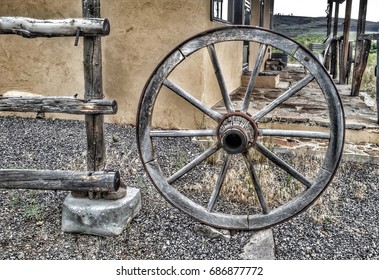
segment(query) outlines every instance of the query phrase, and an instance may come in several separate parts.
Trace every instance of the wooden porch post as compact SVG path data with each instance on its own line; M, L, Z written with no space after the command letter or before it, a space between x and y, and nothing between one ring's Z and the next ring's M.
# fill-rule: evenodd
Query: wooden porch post
M379 125L379 66L378 68L379 62L379 47L378 49L379 43L379 39L377 39L377 59L376 76L376 95L377 113L377 122Z
M347 68L352 66L348 64L348 52L350 35L351 17L352 4L352 0L346 0L346 9L345 13L344 30L343 38L342 55L342 59L340 65L340 70L339 83L343 85L347 83Z
M362 78L367 64L368 56L369 51L371 46L371 41L369 40L360 38L360 36L365 34L365 30L367 9L367 0L360 0L359 13L357 31L357 38L355 56L354 66L354 70L352 83L352 87L351 96L358 96L360 90Z
M334 4L333 0L328 0L328 6L327 23L327 38L332 32L332 22L333 6L333 2Z
M338 40L338 34L339 6L340 4L337 2L335 2L335 11L333 29L333 39L332 46L331 65L331 74L333 75L333 79L337 79L338 69L338 51L339 47Z
M275 0L271 0L270 3L270 29L273 30L274 24L274 12Z
M264 14L265 10L264 8L265 4L265 0L260 0L260 11L259 9L260 13L259 26L262 27L264 27Z

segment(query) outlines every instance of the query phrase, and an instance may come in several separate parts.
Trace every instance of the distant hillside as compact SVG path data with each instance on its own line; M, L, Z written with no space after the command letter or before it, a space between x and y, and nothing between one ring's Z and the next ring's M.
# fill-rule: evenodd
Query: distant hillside
M282 15L274 15L274 30L278 32L282 33L290 37L309 36L315 36L322 35L326 36L327 17L318 17L316 18L310 17L290 16ZM366 22L366 33L379 33L379 22ZM357 20L352 20L351 25L351 32L356 32L357 26ZM339 18L339 32L343 32L343 27L344 19Z

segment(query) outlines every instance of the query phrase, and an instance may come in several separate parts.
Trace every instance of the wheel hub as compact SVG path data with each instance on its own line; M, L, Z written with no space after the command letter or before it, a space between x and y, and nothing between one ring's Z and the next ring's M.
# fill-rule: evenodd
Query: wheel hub
M241 112L236 112L227 114L220 123L218 130L218 137L221 144L224 150L229 154L237 154L242 153L246 150L250 148L255 144L258 134L258 129L256 124L249 115Z

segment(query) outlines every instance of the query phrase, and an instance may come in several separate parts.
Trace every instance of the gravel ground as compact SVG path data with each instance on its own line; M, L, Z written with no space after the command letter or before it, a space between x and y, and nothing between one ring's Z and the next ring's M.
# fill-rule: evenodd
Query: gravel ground
M251 237L251 233L246 231L234 232L229 240L207 238L194 229L199 223L166 203L147 179L139 161L135 141L135 128L128 126L106 124L107 155L109 160L108 167L119 167L126 184L140 189L142 194L142 210L132 223L119 237L104 237L65 233L61 231L61 206L68 192L17 190L0 190L0 259L201 259L239 259L243 247ZM291 220L273 228L277 259L379 259L379 165L357 164L346 162L339 168L337 177L319 202L309 210ZM84 123L79 121L28 119L8 117L0 117L0 168L69 169L83 169L86 148Z

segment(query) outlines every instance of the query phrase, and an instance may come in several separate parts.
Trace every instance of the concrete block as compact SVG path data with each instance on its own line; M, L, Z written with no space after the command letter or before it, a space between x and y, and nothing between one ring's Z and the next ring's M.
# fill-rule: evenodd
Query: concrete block
M132 220L139 212L141 208L141 195L139 189L128 187L126 196L117 200L106 200L102 199L98 200L92 200L88 198L74 198L70 193L66 198L63 204L62 215L62 230L65 232L79 233L103 236L113 236L121 234L124 229L129 225Z
M249 242L243 247L243 252L240 256L241 259L248 260L275 260L275 245L272 230L267 228L266 230L262 230L254 232Z
M279 84L280 80L280 79L279 75L259 75L256 80L255 87L260 88L277 88ZM250 75L242 75L241 78L241 83L243 86L247 86L249 82L250 78Z

